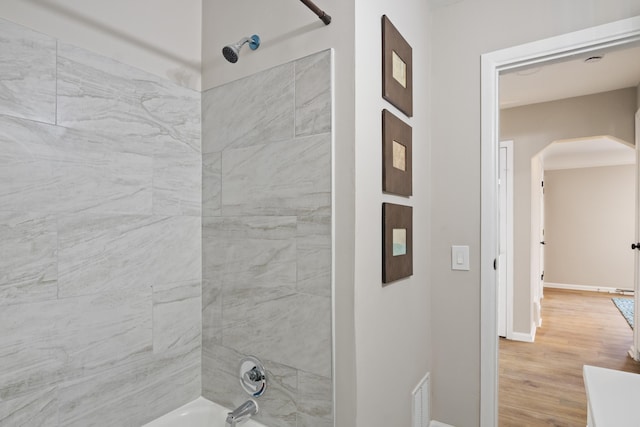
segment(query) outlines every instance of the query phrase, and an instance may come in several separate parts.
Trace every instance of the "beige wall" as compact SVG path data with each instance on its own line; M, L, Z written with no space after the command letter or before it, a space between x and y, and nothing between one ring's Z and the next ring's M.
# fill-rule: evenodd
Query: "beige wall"
M433 414L436 419L460 427L479 426L480 379L480 171L480 54L621 19L640 14L640 3L635 0L542 0L534 2L510 2L498 0L473 1L463 0L432 10L431 21L424 24L431 27L432 61L431 121L432 159L432 278L431 282ZM471 248L471 272L450 271L450 248L451 244L469 244Z
M501 110L501 140L514 140L514 299L514 332L531 333L531 301L530 286L532 274L530 267L531 253L531 158L555 140L602 135L610 135L632 143L634 139L635 88L621 89L621 90Z
M356 0L356 7L356 130L355 148L356 152L355 289L358 418L356 427L411 426L411 391L430 368L431 349L430 340L430 202L430 139L429 96L430 64L428 46L424 41L429 39L428 12L426 3L422 0L407 0L392 2L384 0ZM410 119L381 98L381 17L385 13L413 48L413 84L414 116ZM384 107L413 127L413 196L409 198L382 194L381 112ZM413 276L384 286L381 282L381 205L384 201L413 206ZM338 427L353 427L341 423Z
M109 57L167 79L186 87L199 90L201 73L201 32L202 0L138 0L134 1L124 0L102 1L94 0L3 0L0 5L0 17L28 27L74 45Z
M633 289L634 252L629 247L635 233L635 165L615 166L546 171L545 176L545 251L545 280L553 283Z
M637 87L637 96L636 109L640 109L640 83Z

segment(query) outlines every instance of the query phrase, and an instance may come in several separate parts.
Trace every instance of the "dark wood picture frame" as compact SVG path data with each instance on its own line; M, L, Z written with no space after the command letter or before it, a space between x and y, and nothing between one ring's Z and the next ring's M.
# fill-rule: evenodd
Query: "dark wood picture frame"
M409 117L412 117L413 113L412 82L412 48L403 37L391 22L386 15L382 15L382 97L388 101Z
M382 203L382 228L383 240L382 263L383 267L382 272L382 282L386 284L413 275L412 226L412 207L388 203ZM399 239L395 236L397 232ZM404 233L404 242L402 237Z
M407 124L387 110L385 108L382 112L382 147L383 153L382 178L382 187L384 192L405 196L412 196L412 128Z

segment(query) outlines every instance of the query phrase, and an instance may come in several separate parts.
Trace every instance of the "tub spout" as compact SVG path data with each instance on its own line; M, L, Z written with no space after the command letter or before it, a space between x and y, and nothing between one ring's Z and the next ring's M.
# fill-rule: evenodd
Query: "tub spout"
M229 412L226 420L226 424L230 427L236 427L238 423L241 423L247 420L258 412L258 405L254 400L250 399L231 412Z

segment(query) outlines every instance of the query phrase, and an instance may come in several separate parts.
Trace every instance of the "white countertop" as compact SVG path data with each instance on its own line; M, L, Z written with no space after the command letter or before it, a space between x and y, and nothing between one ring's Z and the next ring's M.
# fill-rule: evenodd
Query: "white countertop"
M583 369L583 374L588 402L590 427L640 427L640 375L621 371L585 365Z

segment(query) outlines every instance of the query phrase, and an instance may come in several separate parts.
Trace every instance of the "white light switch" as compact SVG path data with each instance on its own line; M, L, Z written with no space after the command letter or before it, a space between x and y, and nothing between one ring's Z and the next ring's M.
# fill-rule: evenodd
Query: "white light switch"
M453 245L451 248L451 270L470 270L469 255L469 246L463 246Z

